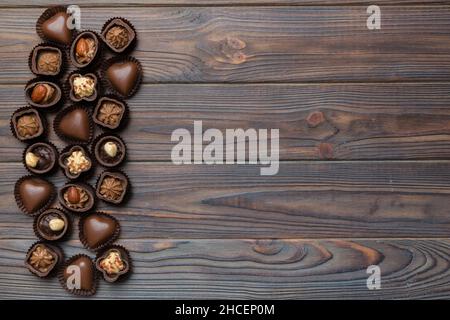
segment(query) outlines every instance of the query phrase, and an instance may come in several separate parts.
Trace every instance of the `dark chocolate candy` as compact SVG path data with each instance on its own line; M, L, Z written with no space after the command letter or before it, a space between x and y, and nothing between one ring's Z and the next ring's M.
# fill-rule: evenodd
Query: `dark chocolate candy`
M90 249L96 250L104 245L113 241L117 238L119 231L120 227L116 219L109 215L101 213L94 213L87 216L80 220L79 231L80 229L80 238L84 245Z
M56 163L58 157L56 148L52 145L48 143L42 142L38 142L28 146L25 150L23 161L28 170L34 173L38 174L42 174L50 172L54 167Z
M52 208L45 211L36 217L35 226L34 224L35 231L39 237L49 241L61 239L64 236L68 229L69 221L66 215L60 209Z
M121 246L117 245L113 245L108 247L97 255L95 266L102 273L105 280L109 282L113 282L117 281L120 277L126 274L130 271L131 267L131 260L129 254L127 250Z
M42 32L46 38L52 41L60 43L65 45L69 45L72 38L72 30L67 27L67 21L69 17L68 13L63 12L59 12L54 15L42 23L41 28Z
M62 135L67 138L72 140L84 142L88 142L91 136L92 130L91 124L91 120L88 112L83 108L72 108L68 110L63 110L58 122L56 122L55 130L57 134Z
M140 68L136 62L134 61L125 60L112 63L106 70L106 75L112 87L123 96L128 96L136 86L139 77L139 73L141 72Z
M71 211L78 212L86 212L92 209L95 203L95 198L93 190L90 186L80 183L70 183L61 188L58 195L59 201L65 208Z
M31 214L35 213L49 205L54 195L55 191L54 185L44 179L38 177L32 176L28 176L18 181L16 186L15 191L16 200L18 204L26 213Z
M27 254L25 260L25 264L30 271L34 274L40 277L44 277L48 276L63 259L62 251L59 247L55 245L51 245L47 243L41 241L32 245Z
M80 255L74 257L67 262L63 270L62 275L63 285L67 290L76 294L78 293L82 294L83 293L87 295L92 294L95 292L96 283L95 278L95 271L94 266L92 260L88 256L84 255ZM77 283L75 275L79 275L79 283ZM76 285L79 284L79 287Z
M113 135L104 135L96 139L94 147L94 153L97 160L100 164L106 167L114 167L120 164L124 160L126 152L126 147L122 139L117 136Z
M128 190L128 179L125 175L120 172L110 171L104 171L98 179L96 187L96 193L97 197L107 202L115 204L119 204L123 201Z

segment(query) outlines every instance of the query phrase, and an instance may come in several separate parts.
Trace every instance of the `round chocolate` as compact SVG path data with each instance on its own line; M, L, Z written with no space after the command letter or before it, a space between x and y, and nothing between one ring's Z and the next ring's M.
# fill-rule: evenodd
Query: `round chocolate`
M113 90L115 90L115 92L123 97L130 97L135 93L137 88L140 83L142 75L142 69L140 64L138 60L132 57L128 57L124 59L120 59L114 58L108 61L107 65L104 71L104 76Z
M34 74L44 76L57 76L61 72L63 65L63 54L61 50L57 47L44 44L34 47L30 55L30 59L29 64L31 70Z
M110 244L118 238L120 230L120 226L118 222L115 218L110 215L104 213L96 212L82 217L79 222L79 237L85 247L94 251L99 249L106 245Z
M43 119L37 110L33 108L25 107L15 111L11 119L11 126L13 133L15 137L22 141L26 141L34 139L40 137L45 132L44 123L45 123Z
M72 43L70 50L70 56L71 60L75 67L80 68L84 68L90 65L96 58L100 51L100 43L97 36L94 32L90 31L84 31L79 34Z
M56 84L48 81L33 81L25 87L25 97L27 102L31 105L38 108L50 108L54 106L60 102L62 98L62 91L60 87Z
M107 129L117 129L121 125L127 110L127 105L122 101L118 99L111 97L102 97L98 101L94 110L93 117L93 121L99 125Z
M120 164L124 160L126 153L126 147L123 141L120 137L113 135L104 134L97 138L93 147L93 152L97 160L102 166L109 167L114 167Z
M69 259L61 270L59 274L59 279L62 286L69 292L76 295L80 295L85 296L92 295L96 292L97 280L95 273L95 268L91 258L88 256L83 254L79 254Z
M89 154L84 147L77 145L72 146L68 146L61 154L59 158L59 164L63 170L66 176L70 179L77 179L83 174L89 171L92 167L92 162L91 158Z
M29 145L25 150L23 154L23 162L27 169L31 172L37 174L44 174L49 172L55 167L58 156L58 153L56 149L52 144L44 142L36 142L36 143Z
M131 48L131 44L135 43L136 38L136 34L132 26L126 19L120 18L113 18L104 25L102 29L101 35L104 42L113 52L117 53L121 53Z
M69 221L65 213L60 210L55 208L51 208L43 212L39 215L35 217L34 228L36 235L41 238L45 240L53 241L61 239L66 233L68 229L69 225Z
M25 260L25 265L31 272L39 277L45 277L49 276L52 272L63 259L62 250L58 246L40 241L32 245L28 251Z
M69 45L72 38L73 30L68 28L68 20L70 16L67 13L65 7L54 7L46 10L37 21L37 29L39 36L44 39L65 45Z
M88 143L92 137L93 133L93 125L91 117L89 112L86 108L79 106L73 106L64 109L58 113L55 119L53 124L55 133L62 139L69 142L78 143Z
M55 188L53 184L46 180L42 178L34 176L24 176L17 181L15 187L14 191L16 202L19 208L24 212L31 215L36 214L47 208L51 203L54 198L55 192Z
M86 212L92 209L95 203L95 197L94 193L93 188L86 184L82 183L69 183L60 189L58 195L58 199L62 206L71 211L79 213Z
M125 175L120 172L114 171L104 171L100 176L97 181L96 189L96 193L97 197L107 202L114 204L119 204L123 201L128 190L129 184L128 179Z
M72 101L77 102L84 101L91 102L97 99L98 91L98 83L97 76L93 73L82 74L80 73L74 73L69 76L68 81L68 86L70 87L70 91L69 96Z
M95 263L96 267L102 274L104 279L108 282L113 282L117 281L120 277L126 275L131 269L131 259L127 250L123 247L119 245L113 245L108 247L97 255Z

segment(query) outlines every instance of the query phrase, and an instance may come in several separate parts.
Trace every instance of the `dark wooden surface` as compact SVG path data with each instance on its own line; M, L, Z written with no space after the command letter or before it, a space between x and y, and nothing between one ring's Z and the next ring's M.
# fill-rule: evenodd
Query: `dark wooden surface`
M366 29L366 0L280 0L222 1L158 0L150 4L143 1L123 2L81 1L83 28L98 30L106 19L117 14L117 9L134 23L140 36L135 55L141 60L145 71L144 83L137 95L130 100L131 121L122 134L129 146L129 158L125 168L133 184L132 197L122 209L100 203L98 208L116 215L122 226L121 242L132 251L136 269L129 280L119 285L101 283L96 298L302 298L368 298L373 299L450 298L450 215L450 43L450 1L382 1L382 30L370 31ZM23 266L24 254L35 238L31 228L32 220L17 210L12 193L14 182L26 172L20 162L23 145L10 135L9 117L16 108L24 105L23 86L32 76L26 64L29 50L40 41L34 30L35 22L48 1L0 2L0 186L0 298L70 298L54 279L47 281L32 276ZM276 177L259 176L259 166L237 165L210 166L202 165L174 166L170 161L172 130L182 127L192 130L193 120L203 120L203 128L280 128L280 172ZM377 263L382 269L382 290L370 291L366 288L366 267ZM67 255L84 252L74 229L71 241L62 245ZM326 120L314 129L305 120L313 112L322 112ZM66 181L59 171L50 178L59 187ZM50 131L50 140L60 146L64 145Z

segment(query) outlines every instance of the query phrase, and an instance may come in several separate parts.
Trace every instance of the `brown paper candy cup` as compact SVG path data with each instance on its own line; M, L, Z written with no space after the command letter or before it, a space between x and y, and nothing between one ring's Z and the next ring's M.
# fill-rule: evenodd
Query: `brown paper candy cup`
M114 282L123 280L131 274L132 270L132 261L128 250L122 246L117 244L115 245L107 246L97 253L95 261L96 268L102 275L104 280L108 282ZM121 257L124 263L124 269L119 272L115 274L110 274L105 271L100 265L101 260L105 258L111 250L115 250L119 251Z
M33 142L46 135L46 131L47 125L46 118L40 113L39 113L37 109L29 107L23 107L16 110L12 115L10 121L10 128L12 133L14 137L23 142ZM21 116L28 114L34 114L38 121L37 121L39 128L35 134L27 136L21 136L18 131L17 126L16 128L17 121Z
M103 26L101 32L101 37L107 48L114 53L119 54L124 54L128 53L133 50L137 42L137 34L135 28L132 23L128 20L122 17L113 17L106 21ZM107 39L106 35L108 30L115 25L123 27L128 33L129 40L127 44L123 47L118 49L111 45Z
M116 134L107 133L103 133L96 137L93 141L91 150L91 154L96 158L96 162L103 166L108 168L112 168L117 167L124 163L127 153L127 148L126 144L120 136ZM106 154L101 148L103 143L105 143L105 140L110 140L115 143L119 145L118 153L121 153L115 156L113 160L108 161Z
M61 205L66 209L73 213L79 214L83 214L89 211L92 211L95 207L96 199L95 195L95 191L92 186L86 183L80 182L70 182L65 184L62 188L59 189L58 194L58 199ZM73 206L69 206L65 200L64 195L68 188L72 187L72 186L81 188L85 190L88 195L89 199L87 201L85 206L81 208L77 208Z
M94 212L90 214L84 215L80 218L78 227L79 231L79 238L82 244L88 249L92 251L96 251L101 250L106 247L110 245L117 240L120 234L120 224L118 220L113 216L103 212ZM90 245L87 237L88 237L84 230L84 225L87 219L94 215L98 215L104 217L110 221L113 221L115 224L115 228L109 237L103 242L95 246Z
M102 91L102 85L99 77L97 73L93 72L89 72L88 70L73 70L68 76L65 82L64 89L66 97L75 103L81 103L85 105L89 105L95 102L100 95L101 97ZM94 79L95 83L95 91L91 96L82 98L75 95L73 85L73 79L77 76L84 76L89 77Z
M128 121L129 108L126 102L115 95L107 95L100 98L97 102L93 112L93 121L102 128L107 131L118 131L124 128ZM108 102L113 103L118 105L121 110L118 114L114 109L109 108L103 111L103 104ZM115 117L118 120L114 121Z
M39 77L29 80L24 88L25 98L27 103L36 108L42 111L52 111L58 108L64 104L65 93L64 89L58 81L53 80L43 77ZM55 97L49 102L44 104L40 103L33 102L32 98L33 88L40 84L47 84L53 87L55 91L54 93Z
M94 263L90 257L84 254L78 254L73 256L64 262L58 273L58 279L62 287L68 292L74 295L81 296L91 296L95 294L97 288L98 282L98 278ZM88 290L86 289L69 288L66 280L64 277L64 272L67 267L73 262L77 260L77 259L83 257L91 260L93 269L93 277L92 288ZM82 279L80 279L80 283L82 283Z
M37 174L39 175L44 174L48 174L53 173L57 166L59 155L58 151L56 147L53 143L46 141L39 141L29 145L23 150L22 157L22 162L25 168L32 174ZM37 147L42 147L40 146L47 147L53 154L54 158L53 160L47 168L43 169L38 169L28 166L26 162L26 154Z
M61 151L60 156L58 162L64 174L68 179L72 180L76 180L88 177L92 172L95 165L95 160L88 150L86 146L78 144L74 145L68 145ZM71 173L65 163L65 159L74 151L81 151L90 162L90 166L87 170L74 174Z
M143 70L142 66L139 61L139 60L131 56L122 57L118 56L107 60L106 62L102 64L101 71L101 78L103 82L105 88L111 93L116 95L121 98L126 99L132 97L138 90L142 81L143 75ZM128 92L120 92L113 84L108 77L108 70L113 64L118 63L125 63L128 62L136 64L137 70L136 78L134 84Z
M51 244L45 241L37 241L31 245L27 252L25 260L25 265L31 273L41 278L46 278L56 274L59 265L63 262L64 256L63 252L61 248L55 244L51 243ZM38 245L44 246L52 251L52 257L56 260L52 266L45 271L40 271L35 268L29 261L32 253Z
M106 170L101 173L97 180L96 185L96 196L100 199L111 204L117 205L121 205L125 203L129 199L131 187L130 181L127 175L123 171L115 169L110 170ZM101 194L101 186L103 179L107 176L116 177L124 181L126 181L126 185L122 194L121 197L116 200L110 199Z
M53 122L53 127L55 132L59 138L68 143L75 144L88 144L92 140L94 133L94 125L92 119L90 110L86 107L81 105L72 105L61 110L57 113L55 118ZM68 136L67 128L61 129L60 125L66 115L77 109L81 109L84 110L87 120L87 124L89 128L88 138L86 140L82 140L74 134Z
M30 52L28 59L28 64L30 71L34 74L38 76L47 78L51 79L53 78L57 78L64 74L67 67L67 60L65 51L61 47L48 42L43 42L33 47L33 48ZM60 59L58 66L57 71L53 72L43 72L38 69L37 65L37 61L38 53L43 50L54 51L59 53Z
M45 10L38 19L36 23L36 31L39 37L45 41L59 46L63 48L67 48L70 44L75 34L75 28L70 32L68 41L64 41L64 42L56 40L57 39L52 39L45 35L45 33L43 29L43 25L47 20L60 13L67 13L67 6L54 6Z
M35 234L40 240L45 241L61 241L67 238L70 231L70 227L71 223L69 216L62 210L58 208L49 208L43 212L38 215L34 217L33 226L33 230ZM64 222L64 226L63 230L59 233L54 235L49 235L42 231L39 225L43 217L51 213L54 213L60 217Z
M56 194L56 189L53 183L41 177L34 175L27 175L18 179L15 185L14 190L14 194L17 205L21 211L28 215L33 216L37 215L41 213L47 209L53 202L55 198ZM20 193L20 185L26 180L32 178L43 181L42 180L46 181L51 189L50 194L46 202L41 206L33 211L29 211L25 205L23 201L22 197Z

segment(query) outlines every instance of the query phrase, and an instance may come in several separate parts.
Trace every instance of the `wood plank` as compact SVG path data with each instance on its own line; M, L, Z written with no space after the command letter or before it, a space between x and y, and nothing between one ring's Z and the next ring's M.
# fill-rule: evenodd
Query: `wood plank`
M131 250L135 271L127 281L117 284L100 283L98 293L92 298L129 299L231 299L316 299L320 298L359 299L387 299L450 298L450 290L448 262L450 258L450 240L358 240L354 241L336 240L259 240L127 240L120 242ZM18 298L22 299L51 298L64 299L73 298L62 289L56 279L39 279L31 274L23 266L24 254L33 241L0 240L0 299ZM367 275L366 270L369 265L379 265L381 272L381 290L368 290L366 286ZM77 240L62 244L66 254L70 256L82 251Z
M450 162L386 162L284 162L280 164L280 173L275 176L260 176L259 166L241 165L191 165L177 166L166 163L129 163L123 168L130 177L133 186L131 199L122 207L111 207L100 203L99 209L112 213L121 221L124 239L145 238L248 238L315 238L394 238L447 237L450 231L450 217L447 212L450 205ZM14 182L26 172L21 165L2 163L0 167L0 217L1 239L34 239L31 224L33 219L21 213L16 207L12 192ZM59 188L65 180L59 172L52 180Z
M125 6L129 7L138 6L150 7L161 6L257 6L300 6L323 5L373 5L373 0L194 0L152 0L151 2L147 0L135 0L131 3L127 0L117 0L113 2L106 0L79 0L76 5L85 6L96 6L119 7ZM18 2L13 0L3 0L0 7L24 7L22 6L33 7L42 6L46 7L55 5L55 2L44 0L26 0ZM401 5L446 4L449 0L378 0L376 5ZM71 0L62 0L57 2L59 4L72 5Z
M448 159L450 155L450 108L449 83L432 83L414 84L405 83L401 84L373 84L250 85L144 85L136 96L129 101L131 109L131 119L127 128L122 134L129 145L129 161L170 160L171 150L176 143L171 142L171 133L178 128L187 128L193 136L193 122L200 119L203 123L203 129L218 128L224 133L226 129L243 128L267 129L276 128L280 129L280 159L287 160L333 158L343 160L366 159ZM0 85L0 133L2 137L0 162L20 161L23 145L11 135L9 125L10 117L14 110L24 104L23 85ZM307 120L310 115L321 111L325 120L315 127L311 127ZM62 142L50 130L50 140L62 148ZM324 145L331 149L323 153ZM53 116L47 117L52 124Z
M177 82L250 82L363 81L447 81L450 76L450 50L447 44L450 40L450 6L383 6L383 25L381 30L371 31L366 28L366 6L318 6L314 7L256 7L251 10L243 10L238 7L195 7L169 8L159 7L146 10L139 8L122 8L121 15L130 18L138 30L140 40L135 54L143 63L146 83ZM26 63L30 50L40 40L32 32L40 12L34 8L2 9L0 15L0 60L9 62L1 66L0 83L25 83L31 76ZM108 17L117 15L117 10L112 8L87 8L82 11L82 27L99 30Z

